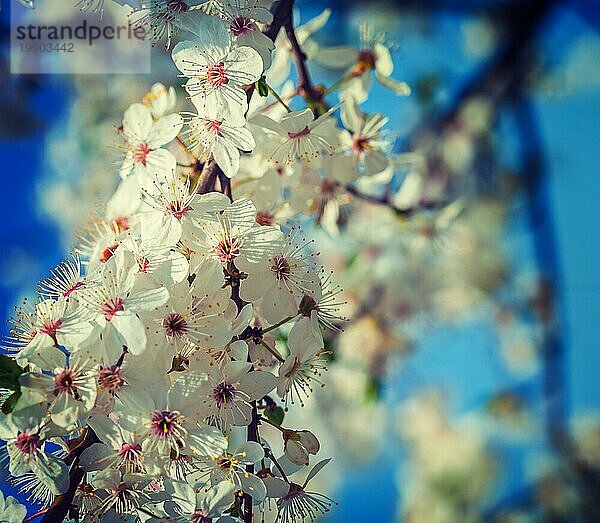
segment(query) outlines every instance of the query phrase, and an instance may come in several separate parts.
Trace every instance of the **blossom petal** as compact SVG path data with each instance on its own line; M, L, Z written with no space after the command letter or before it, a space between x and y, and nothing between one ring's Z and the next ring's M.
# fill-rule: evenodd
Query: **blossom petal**
M39 480L46 485L53 494L58 495L65 493L69 486L68 466L60 459L52 455L45 454L31 461L31 469Z
M146 106L141 103L134 103L127 108L124 114L123 123L123 132L127 139L134 144L145 142L152 127L153 123L151 112Z
M130 353L135 355L140 354L146 349L146 336L144 324L136 314L131 313L117 314L112 318L108 328L118 334L119 341L127 347Z
M183 121L180 115L176 114L171 114L162 118L153 125L148 135L147 142L150 147L154 149L171 142L177 135L183 126Z
M240 378L240 387L252 400L256 400L262 398L270 392L276 387L277 381L275 377L272 373L264 371L253 371Z

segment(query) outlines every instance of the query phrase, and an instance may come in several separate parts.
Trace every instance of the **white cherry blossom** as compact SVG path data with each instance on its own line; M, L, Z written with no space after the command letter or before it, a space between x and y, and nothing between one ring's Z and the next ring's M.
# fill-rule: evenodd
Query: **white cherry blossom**
M166 176L175 171L176 163L175 157L167 150L161 147L172 141L177 135L183 124L181 117L175 114L165 116L157 121L153 121L151 110L142 103L134 103L126 111L123 120L122 131L125 142L125 157L119 172L122 178L126 178L133 172L140 186L144 186L151 182L157 174Z
M187 120L188 130L186 137L190 144L190 150L206 161L212 154L217 164L230 179L239 171L240 151L249 152L256 146L253 136L250 131L244 127L245 119L241 113L232 113L230 118L225 119L226 113L217 104L205 106L199 110L198 114L189 113Z
M83 304L92 314L103 330L105 336L109 339L114 340L115 360L120 354L120 345L125 345L132 354L138 354L144 351L146 347L146 335L144 325L137 313L144 311L151 311L164 304L169 299L169 291L163 287L146 288L136 285L136 277L138 270L138 266L133 257L124 251L119 251L101 268L98 284L90 289L86 289L82 294L81 300Z
M231 46L228 33L222 23L209 21L201 31L200 42L188 41L180 42L173 50L173 60L184 77L188 78L185 87L197 109L216 104L223 106L223 118L228 118L233 113L245 113L247 106L247 97L242 87L253 83L259 79L264 69L259 53L249 46Z

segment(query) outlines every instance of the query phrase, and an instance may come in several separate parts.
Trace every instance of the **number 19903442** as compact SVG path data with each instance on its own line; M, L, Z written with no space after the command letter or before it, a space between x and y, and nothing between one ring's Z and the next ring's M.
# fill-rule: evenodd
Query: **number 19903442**
M74 52L74 44L72 43L21 43L20 48L21 52L29 53L46 52Z

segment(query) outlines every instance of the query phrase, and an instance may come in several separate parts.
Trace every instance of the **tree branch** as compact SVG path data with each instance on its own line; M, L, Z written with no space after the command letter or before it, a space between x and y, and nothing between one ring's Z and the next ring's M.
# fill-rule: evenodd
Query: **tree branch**
M285 31L291 46L292 52L294 56L298 72L298 84L299 94L308 102L321 102L323 98L323 92L316 89L311 80L310 74L306 65L307 58L300 45L297 39L293 24L293 15L290 14L284 25Z
M86 427L81 442L74 447L69 454L68 457L74 460L69 473L69 488L65 493L57 497L45 513L39 523L55 523L63 521L67 515L69 510L72 506L74 496L78 487L85 475L85 471L78 465L80 456L82 452L93 444L99 442L99 440L94 432L90 427Z

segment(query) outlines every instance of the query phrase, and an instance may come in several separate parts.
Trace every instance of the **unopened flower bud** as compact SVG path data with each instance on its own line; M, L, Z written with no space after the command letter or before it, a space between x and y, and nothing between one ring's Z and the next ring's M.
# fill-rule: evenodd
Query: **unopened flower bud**
M298 465L309 465L308 451L297 441L293 439L289 439L285 442L285 446L284 448L286 456L294 463Z
M299 443L305 448L308 453L313 455L317 454L320 449L320 444L318 440L314 434L307 430L303 430L296 433L299 438Z

